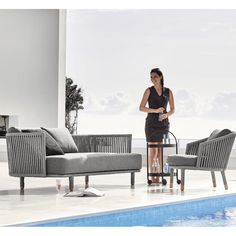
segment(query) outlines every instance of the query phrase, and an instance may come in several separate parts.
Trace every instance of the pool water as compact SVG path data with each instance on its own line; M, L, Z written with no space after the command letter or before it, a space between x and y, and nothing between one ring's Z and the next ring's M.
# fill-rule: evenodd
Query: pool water
M49 227L76 227L80 226L84 227L103 226L119 226L123 227L132 226L156 226L160 227L183 226L205 226L209 227L220 226L236 226L236 194L228 194L211 197L208 197L163 204L139 207L98 213L94 214L84 215L62 218L17 225L14 226Z
M235 226L236 228L236 207L231 207L233 208L226 208L221 211L218 211L212 214L207 215L200 217L192 217L194 216L179 218L177 219L173 218L168 221L169 222L162 226L168 226L168 227L172 226L176 227L181 226L188 227L230 227Z

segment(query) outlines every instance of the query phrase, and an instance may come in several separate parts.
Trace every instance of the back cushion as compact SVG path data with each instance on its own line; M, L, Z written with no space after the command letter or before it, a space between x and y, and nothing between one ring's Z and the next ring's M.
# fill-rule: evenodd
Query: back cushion
M47 156L56 155L64 155L64 153L60 146L57 142L50 134L43 130L41 131L44 132L46 136L46 154Z
M31 133L38 132L42 132L42 130L40 129L22 129L21 132L26 133Z
M208 138L208 141L213 139L221 137L229 134L232 133L229 129L224 129L222 130L214 130Z
M69 132L67 128L45 128L41 127L41 129L42 129L49 133L57 142L65 154L66 153L73 153L78 152L78 149L73 139L71 134Z
M216 136L216 135L221 131L217 129L213 131L208 138L208 140L211 140L215 138Z
M7 131L9 133L19 133L22 131L19 129L14 127L10 127Z
M46 156L57 155L64 155L64 153L60 146L59 145L53 137L45 131L40 129L22 129L22 132L25 133L44 132L43 133L45 134L46 142ZM14 131L14 129L11 130Z

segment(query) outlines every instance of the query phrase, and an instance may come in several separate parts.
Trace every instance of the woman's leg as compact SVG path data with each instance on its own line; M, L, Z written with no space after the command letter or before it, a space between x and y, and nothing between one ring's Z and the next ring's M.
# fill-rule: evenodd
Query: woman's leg
M148 160L149 166L146 168L149 168L149 173L153 173L152 166L155 160L156 162L158 155L158 148L154 147L153 148L149 147L148 154L149 159ZM159 177L157 176L153 176L149 179L153 180L151 181L155 183L158 182L159 182ZM157 144L157 142L148 142L148 144Z

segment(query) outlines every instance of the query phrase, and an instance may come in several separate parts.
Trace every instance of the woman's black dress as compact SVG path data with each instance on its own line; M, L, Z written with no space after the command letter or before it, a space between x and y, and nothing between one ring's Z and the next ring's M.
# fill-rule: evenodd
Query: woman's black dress
M146 141L149 142L161 142L163 138L163 136L169 129L169 122L168 118L161 121L159 121L159 114L161 113L148 113L146 118L145 127ZM159 96L154 86L151 87L149 87L150 91L150 96L149 94L148 102L149 108L156 109L163 107L164 109L164 113L168 112L166 110L169 99L169 89L164 87L162 96Z

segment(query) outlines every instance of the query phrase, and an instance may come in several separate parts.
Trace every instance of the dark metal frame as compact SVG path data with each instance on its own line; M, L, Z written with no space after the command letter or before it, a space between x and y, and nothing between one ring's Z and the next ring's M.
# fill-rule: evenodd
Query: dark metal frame
M162 177L166 176L170 177L170 173L164 173L163 170L164 163L163 160L163 148L175 147L176 149L176 154L178 154L178 144L177 140L175 136L171 131L167 130L166 130L162 133L164 134L169 133L174 137L175 143L176 144L170 144L164 143L160 144L148 144L148 142L146 143L147 155L147 181L149 185L153 182L150 180L149 179L150 176L160 176L162 179L162 184L165 185L166 185L167 181ZM162 157L161 173L149 173L149 149L147 149L152 147L156 147L161 149L161 159ZM177 171L173 174L176 176L177 183L180 184L181 182L178 178L178 170L175 170Z

